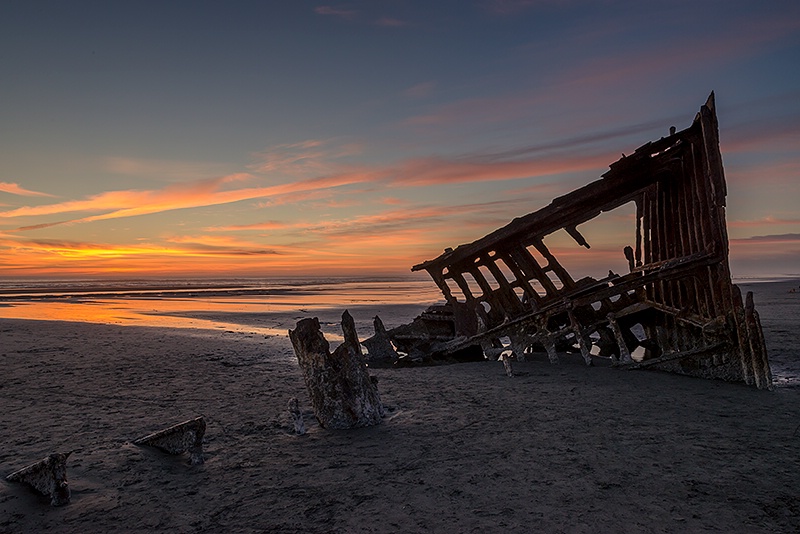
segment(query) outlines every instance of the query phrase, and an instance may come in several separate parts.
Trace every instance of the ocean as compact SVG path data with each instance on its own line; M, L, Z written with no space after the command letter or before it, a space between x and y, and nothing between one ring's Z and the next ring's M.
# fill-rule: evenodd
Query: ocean
M242 332L258 335L286 335L290 324L276 318L297 320L304 317L319 316L326 337L333 341L339 338L338 318L344 309L350 310L362 331L371 336L365 329L375 315L381 315L390 308L396 323L409 322L427 306L443 300L438 288L430 280L417 278L354 279L350 278L303 279L208 279L59 280L0 280L0 318L70 321L123 325ZM800 345L797 341L797 328L800 323L800 279L753 279L735 280L743 292L753 291L757 310L760 315L775 382L778 386L800 386Z

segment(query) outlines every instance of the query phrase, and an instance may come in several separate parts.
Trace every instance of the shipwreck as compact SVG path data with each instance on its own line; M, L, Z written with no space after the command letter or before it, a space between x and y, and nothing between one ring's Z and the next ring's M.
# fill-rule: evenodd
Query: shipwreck
M558 198L542 209L518 218L474 242L447 249L439 257L413 266L412 271L426 271L444 295L444 304L431 306L411 323L385 331L376 317L376 335L364 342L368 346L394 347L411 359L430 361L496 359L501 356L522 361L542 352L555 364L563 351L580 353L588 366L597 358L608 358L619 368L644 368L745 383L763 389L772 389L772 379L760 321L749 292L745 299L731 280L725 212L726 190L713 92L688 128L643 145L610 165L610 169L598 180ZM620 251L628 270L621 274L610 271L607 277L574 279L545 243L545 237L563 229L580 247L590 247L580 228L602 214L632 203L636 206L630 244Z

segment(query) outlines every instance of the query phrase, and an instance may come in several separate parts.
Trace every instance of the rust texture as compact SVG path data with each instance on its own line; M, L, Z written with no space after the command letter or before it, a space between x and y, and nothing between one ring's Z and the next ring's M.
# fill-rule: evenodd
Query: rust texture
M579 351L589 366L596 356L610 357L616 365L631 368L650 368L696 376L742 382L770 390L772 381L759 318L749 294L744 304L739 290L731 281L725 213L726 187L718 138L718 128L713 92L688 128L642 146L610 165L602 178L554 200L548 206L520 218L474 242L447 250L440 256L412 267L412 271L426 270L444 294L446 305L432 307L411 323L387 332L399 350L411 355L425 353L435 358L474 358L476 353L494 359L509 351L519 361L536 351L545 351L554 364L563 350ZM590 247L578 228L601 214L632 202L637 207L630 245L620 252L627 259L628 273L575 280L543 242L546 236L563 229L581 246Z

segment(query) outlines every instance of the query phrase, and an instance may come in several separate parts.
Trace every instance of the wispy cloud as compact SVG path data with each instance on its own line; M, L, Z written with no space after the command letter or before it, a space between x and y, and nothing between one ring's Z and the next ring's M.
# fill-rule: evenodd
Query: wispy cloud
M358 14L357 10L331 6L327 5L323 6L318 6L314 8L314 12L319 15L332 16L339 17L347 19L351 19Z
M216 195L221 194L220 189L222 185L249 179L252 175L244 174L235 174L219 178L172 185L157 191L147 190L143 191L129 190L104 192L86 199L36 206L28 206L0 212L0 217L13 217L47 215L74 212L88 212L107 211L105 214L78 219L78 221L87 221L152 213L168 210L200 206L217 203L212 200Z
M508 15L515 14L534 7L542 5L550 5L560 3L564 3L563 0L485 0L484 5L489 12L501 15Z
M284 171L288 168L298 167L301 175L323 173L317 176L265 187L231 188L232 184L256 180L253 173L239 173L218 178L173 184L160 190L125 190L105 192L84 199L36 206L26 206L0 212L0 218L24 217L86 212L102 212L98 214L79 217L58 223L51 222L45 223L51 225L95 221L144 215L179 209L225 204L246 200L276 198L287 195L318 195L320 191L356 184L379 184L383 187L413 187L485 181L498 181L540 177L592 169L602 170L614 158L608 154L590 154L579 157L544 155L533 158L506 161L498 154L471 154L453 158L435 156L409 160L388 166L360 166L346 165L336 160L343 152L310 154L306 149L318 150L318 143L308 142L299 147L303 149L299 155L276 157L274 151L256 167L261 171ZM25 229L43 228L38 225L28 225Z
M437 82L433 81L424 81L416 84L406 89L403 93L406 97L419 99L427 97L433 93L437 86Z
M0 182L0 192L10 193L11 194L23 196L50 197L54 196L52 195L41 192L34 191L26 189L15 183Z
M200 177L210 177L224 174L225 168L221 164L206 162L165 160L122 157L116 156L104 158L103 166L108 172L122 175L151 177L170 181L196 179Z
M238 231L245 230L263 231L266 230L278 230L285 229L292 226L279 221L265 221L257 223L237 225L219 226L208 227L204 228L205 231L216 232Z
M773 226L796 225L800 225L800 219L786 219L769 216L760 219L746 220L734 220L728 221L727 225L730 227L743 227L747 228L752 227ZM752 240L756 238L748 238Z
M407 25L407 22L396 18L388 17L380 17L375 21L375 25L379 26L390 27L403 27Z
M788 233L786 234L768 235L754 236L746 238L733 239L729 240L731 244L765 244L788 243L800 242L800 233Z
M403 124L418 127L469 125L485 125L512 121L520 117L539 115L543 110L570 109L574 117L576 103L593 104L587 100L587 88L605 95L606 106L617 98L626 99L633 87L640 92L646 87L684 76L687 72L702 71L708 64L722 64L750 56L756 56L767 47L800 30L800 20L776 14L759 20L748 20L699 35L678 40L657 40L624 50L614 50L604 53L583 54L580 60L567 63L563 68L544 67L549 83L542 85L538 76L533 87L523 83L520 90L483 97L470 97L444 104L425 113L407 118ZM543 2L508 2L508 7L529 7ZM577 128L592 126L585 122ZM618 90L622 87L629 88L627 92ZM618 124L620 118L617 113L615 120Z

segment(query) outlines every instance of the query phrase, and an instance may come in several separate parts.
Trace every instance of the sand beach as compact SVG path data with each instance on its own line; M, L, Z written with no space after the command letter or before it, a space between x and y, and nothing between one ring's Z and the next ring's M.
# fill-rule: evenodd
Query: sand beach
M423 303L344 303L303 311L282 308L263 312L205 314L205 319L237 323L241 328L182 328L14 318L7 305L0 321L0 437L0 474L5 475L53 452L74 451L66 464L73 498L67 506L55 507L23 485L0 480L0 532L585 532L795 532L800 530L800 360L796 339L800 294L787 293L797 280L741 287L755 291L777 384L774 391L645 371L620 371L600 362L588 369L579 357L564 356L559 366L542 359L515 364L519 376L507 377L499 361L417 368L372 370L388 412L382 425L347 432L321 429L311 413L303 380L286 333L300 317L316 316L332 334L345 307L351 310L362 338L371 335L371 318L379 313L388 327L406 322L425 307ZM135 438L200 415L206 417L205 464L190 466L186 455L174 456L131 444ZM286 407L291 396L300 399L308 434L294 436Z

